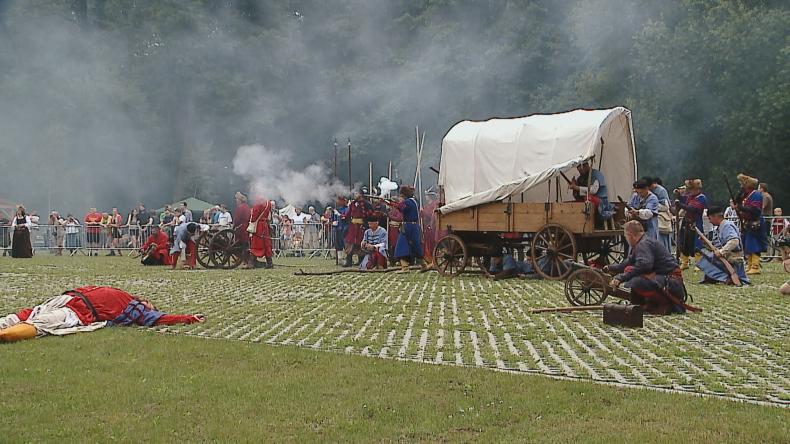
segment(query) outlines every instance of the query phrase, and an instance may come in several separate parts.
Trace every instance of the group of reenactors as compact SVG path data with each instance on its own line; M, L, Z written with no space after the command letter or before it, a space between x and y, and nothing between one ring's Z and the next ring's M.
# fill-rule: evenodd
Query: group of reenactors
M407 271L411 265L418 265L424 270L429 267L424 257L419 204L415 198L415 188L403 184L396 200L368 195L368 191L364 186L354 192L352 201L348 203L345 197L338 197L337 221L343 229L337 231L339 249L345 254L345 267L353 266L353 256L358 256L357 266L363 269L385 268L393 262L398 264L402 271ZM270 233L270 217L274 204L266 198L255 197L253 207L249 205L247 196L237 191L235 196L236 206L233 218L236 247L242 251L243 261L242 268L273 267L272 258L273 254ZM141 248L143 265L168 265L176 269L180 255L184 253L184 268L195 268L197 254L196 237L208 227L194 222L186 222L175 227L171 243L168 235L155 226Z
M415 188L408 185L401 185L397 199L393 200L387 198L368 195L368 188L362 187L354 192L353 200L346 205L341 201L338 206L339 218L344 229L338 232L338 237L342 237L342 250L345 256L344 267L352 267L354 254L358 259L357 266L363 269L386 269L390 263L394 263L400 266L402 272L408 271L411 265L419 265L423 271L428 269L428 264L425 260L423 237L420 220L421 216L420 206L415 196Z
M654 313L684 312L688 309L682 271L689 268L691 256L695 258L695 266L703 272L703 283L722 283L737 285L749 283L748 276L761 273L760 255L767 250L769 229L763 216L763 196L758 187L758 179L739 173L740 192L732 198L732 210L736 217L735 221L725 217L725 208L709 205L700 179L690 179L673 191L675 198L671 201L659 178L646 178L635 182L632 196L626 204L623 225L628 248L627 258L623 263L605 266L602 270L613 275L610 286L617 287L623 285L631 289L632 300L645 305L647 311ZM608 195L603 174L585 162L578 167L579 177L569 181L568 185L577 200L590 202L595 212L596 226L601 226L615 214ZM711 241L705 237L703 221L704 215L716 228L717 235ZM676 257L671 254L673 229L675 233ZM673 228L672 219L677 220L677 226Z

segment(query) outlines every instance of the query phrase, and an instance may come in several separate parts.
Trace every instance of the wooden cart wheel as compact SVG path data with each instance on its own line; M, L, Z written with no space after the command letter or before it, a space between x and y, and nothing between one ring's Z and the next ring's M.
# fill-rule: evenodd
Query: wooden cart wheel
M199 235L196 243L197 255L196 260L202 267L207 268L215 268L210 259L209 247L213 233L209 232L204 232Z
M606 298L608 294L606 279L603 274L593 270L587 269L580 269L571 273L568 277L565 283L565 295L570 304L574 306L583 306L600 305Z
M535 270L543 277L552 280L559 280L564 278L571 272L572 268L566 261L574 261L577 251L575 238L571 232L559 224L547 224L540 229L535 235L532 241L531 254Z
M235 233L231 230L224 230L215 234L211 241L209 249L211 260L217 266L226 269L232 269L238 267L243 261L242 250L235 242Z
M444 276L457 276L461 274L465 268L469 257L467 248L463 240L459 237L455 235L448 235L439 240L434 250L434 259L437 271Z
M617 235L616 236L601 239L599 247L595 251L585 252L581 252L581 259L584 264L601 268L606 265L616 264L622 262L625 258L626 242L623 236Z

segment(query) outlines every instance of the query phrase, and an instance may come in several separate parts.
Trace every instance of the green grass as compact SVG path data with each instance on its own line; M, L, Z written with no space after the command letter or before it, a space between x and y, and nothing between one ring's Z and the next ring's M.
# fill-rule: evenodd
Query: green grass
M774 403L790 403L790 343L786 326L790 323L790 299L775 294L785 277L774 264L748 289L687 284L703 314L646 319L645 329L615 329L601 324L599 314L561 315L529 315L529 308L565 304L560 283L510 280L493 283L472 275L450 280L432 274L299 277L291 274L299 267L333 268L331 261L287 259L275 271L172 271L162 268L145 268L126 258L61 258L42 256L29 260L0 259L0 313L40 302L66 289L88 284L113 285L150 298L167 312L201 312L209 315L206 324L163 328L174 335L143 329L107 329L92 333L0 345L0 442L83 441L373 441L686 442L790 442L790 410L717 399L601 385L585 381L557 381L541 376L490 371L501 360L505 368L565 374L562 363L577 377L611 379L611 369L632 384L674 388ZM460 358L464 367L372 358L384 351L386 356L451 364ZM471 332L477 334L477 352L473 346ZM473 368L477 357L483 360L482 368ZM460 336L460 348L453 341L456 331Z
M555 381L538 376L510 374L476 369L403 362L222 340L213 341L128 329L109 329L89 334L26 342L1 347L0 386L3 442L80 441L335 441L426 441L633 442L785 442L790 436L790 410L642 390L620 389L580 382Z

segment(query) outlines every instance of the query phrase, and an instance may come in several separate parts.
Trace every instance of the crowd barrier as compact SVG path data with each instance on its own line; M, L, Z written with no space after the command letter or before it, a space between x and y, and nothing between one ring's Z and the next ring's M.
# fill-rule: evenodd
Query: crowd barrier
M33 224L30 229L31 244L35 252L46 252L58 255L120 254L138 251L152 231L150 226L93 227L82 225L47 225ZM285 226L274 223L270 225L270 236L275 257L319 257L334 258L337 233L334 226L328 223L310 223ZM764 259L781 258L781 231L786 224L790 224L790 217L766 217L770 232L768 251L763 254ZM11 249L12 227L8 225L0 225L0 250L4 256L9 254ZM173 226L165 226L161 228L172 237ZM214 225L214 229L222 227ZM732 219L738 224L738 220Z
M122 254L138 251L150 234L151 226L94 227L82 225L50 225L34 224L29 228L31 244L34 252L46 252L58 255ZM274 256L334 257L335 239L335 231L330 223L307 223L284 227L277 224L270 224L270 235ZM0 225L0 250L5 255L10 254L13 229L11 225ZM170 226L161 227L171 238L174 227ZM213 230L227 228L217 225L209 225Z

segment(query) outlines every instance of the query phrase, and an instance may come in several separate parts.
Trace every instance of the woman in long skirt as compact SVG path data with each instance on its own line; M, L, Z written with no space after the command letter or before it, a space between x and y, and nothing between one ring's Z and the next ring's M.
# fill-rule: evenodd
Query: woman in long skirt
M13 235L11 255L14 258L30 258L33 256L30 236L30 230L31 222L30 218L26 213L24 207L20 206L17 207L17 212L12 222L12 227Z

